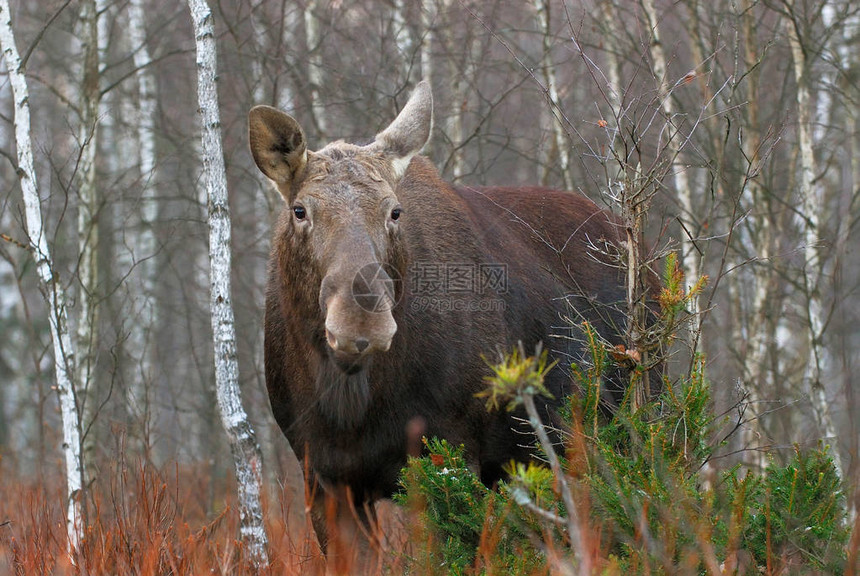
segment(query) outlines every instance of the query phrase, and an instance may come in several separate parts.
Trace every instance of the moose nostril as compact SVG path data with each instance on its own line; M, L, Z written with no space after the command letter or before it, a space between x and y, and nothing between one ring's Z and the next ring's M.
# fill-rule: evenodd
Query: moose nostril
M335 336L327 329L325 331L326 338L328 343L331 348L336 350L337 348L337 340Z
M361 353L365 351L369 345L369 340L365 338L359 338L355 340L355 345L358 352Z

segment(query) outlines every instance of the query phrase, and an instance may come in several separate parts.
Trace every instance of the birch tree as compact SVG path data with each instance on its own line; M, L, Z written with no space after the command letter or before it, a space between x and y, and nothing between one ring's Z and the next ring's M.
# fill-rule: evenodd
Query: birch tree
M276 49L269 40L268 29L271 24L268 16L265 12L266 0L259 0L250 7L250 22L256 46L256 52L251 59L252 83L252 100L254 105L274 101L269 85L265 63L265 55L274 52ZM288 31L286 22L284 22L284 40L288 39L288 34L292 34L292 31Z
M296 31L299 27L299 21L301 18L301 13L299 7L293 6L291 10L285 7L284 14L284 22L282 28L281 43L283 47L288 46L295 42L296 35ZM293 88L290 84L290 79L287 74L284 79L278 83L275 91L274 98L277 105L281 110L292 112L295 106L296 95ZM292 65L296 65L293 61Z
M469 92L473 87L477 77L476 61L480 52L480 44L476 36L467 29L467 38L456 37L457 24L456 20L461 14L451 0L446 0L444 8L447 21L443 38L445 43L449 77L452 79L452 108L446 122L447 137L453 149L450 161L451 167L451 179L458 182L465 174L466 163L464 147L465 123L469 100ZM426 42L431 43L433 31L428 30Z
M598 18L605 32L604 36L604 50L606 54L606 77L605 96L616 122L622 113L622 89L619 56L621 52L619 45L618 21L617 10L613 2L599 2L599 11Z
M438 10L437 7L437 0L422 0L421 5L421 29L422 27L420 50L421 79L427 81L432 84L433 73L432 48L433 38L435 34L435 22Z
M690 185L686 166L679 162L680 152L680 134L677 123L680 117L676 112L669 81L666 56L662 45L657 12L653 0L641 0L650 33L649 53L651 57L654 75L658 84L658 94L667 125L667 133L665 137L665 150L672 165L672 172L676 193L681 206L681 213L678 218L683 230L688 237L683 250L683 266L688 286L695 283L701 277L700 257L696 243L695 209L692 189ZM699 310L698 298L694 298L691 302L692 314L698 314Z
M207 191L209 215L210 299L214 349L216 392L222 423L229 439L237 477L241 538L246 545L252 562L259 567L267 564L267 537L265 532L261 502L262 476L262 456L253 430L242 405L238 379L238 367L234 318L231 296L231 224L220 125L220 116L217 89L217 55L212 12L206 0L187 0L193 22L196 45L199 110L202 128L203 182Z
M544 88L549 107L549 115L540 116L550 123L552 142L551 149L556 153L549 155L557 157L565 188L572 191L574 187L570 164L570 147L562 121L558 112L561 108L561 103L556 72L552 59L552 32L550 8L551 4L550 0L534 0L534 6L539 31L542 41L541 70L545 84ZM546 180L550 162L543 162L546 167L542 180Z
M756 51L755 13L752 0L745 0L739 8L740 27L743 39L741 58L747 72L745 76L746 92L744 111L746 116L740 138L740 143L744 164L738 185L743 196L749 199L750 211L739 229L741 247L752 251L750 273L740 268L741 262L733 262L732 267L738 269L730 281L731 296L735 299L748 298L749 304L744 318L738 317L736 324L741 325L745 322L747 329L736 335L735 342L748 342L741 359L747 405L752 413L742 430L742 442L745 449L760 443L761 431L760 407L764 396L775 392L765 367L769 341L773 340L773 323L769 321L773 269L770 264L772 237L767 194L755 174L763 160L762 140L759 126L760 120L759 75L757 67L759 57ZM766 454L760 450L752 450L745 459L749 463L760 468L767 466Z
M791 51L793 68L797 85L796 99L798 140L800 161L799 195L802 209L800 223L804 236L804 254L803 283L807 300L808 344L808 355L804 377L810 389L814 412L821 432L828 438L838 438L831 414L823 379L831 366L830 352L823 343L826 311L823 299L823 259L818 250L823 241L821 231L823 206L821 184L816 182L816 166L814 154L813 105L809 75L810 67L800 30L801 23L790 16L786 21L786 30ZM844 470L837 447L830 452L840 476L844 479Z
M130 251L125 252L133 257L124 270L135 267L133 278L139 279L130 290L133 294L133 316L136 320L131 324L127 349L131 355L136 374L126 386L126 403L130 414L143 422L144 430L149 416L148 385L152 378L152 359L149 338L157 323L155 296L155 256L157 249L153 228L158 215L156 157L156 130L157 112L156 83L152 70L152 59L147 42L143 0L130 0L128 7L128 32L133 58L138 99L138 106L134 114L136 149L138 160L138 168L142 190L139 213L139 225L131 234Z
M98 222L99 200L96 187L96 162L100 92L100 82L98 18L99 14L95 0L83 0L81 7L79 38L83 49L83 58L80 97L80 120L79 135L80 157L77 174L79 196L77 225L78 229L79 255L78 275L80 284L80 293L78 298L77 349L81 352L78 366L77 381L83 396L83 424L86 429L91 426L99 403L94 395L93 371L95 366L99 324L97 287L98 279ZM84 454L90 454L95 441L95 436L91 434L84 438Z
M75 396L75 354L69 330L65 293L54 270L41 213L41 203L34 165L31 137L30 102L24 67L16 46L8 0L0 0L0 49L6 62L14 99L14 123L18 165L17 170L25 206L25 224L29 246L34 258L42 295L47 306L53 347L56 387L61 411L67 495L66 528L70 555L78 548L82 531L83 469L79 419Z
M317 139L323 142L326 138L328 133L328 123L322 98L323 74L323 53L321 40L320 21L318 14L319 6L319 0L309 0L303 11L305 28L308 80L310 85L309 89L313 122L317 129Z
M421 72L420 80L424 80L433 85L434 68L432 54L433 43L436 35L436 25L435 23L438 11L437 0L421 0L420 7L420 32L418 35L418 47ZM432 158L433 152L434 139L432 133L424 148L424 154Z
M410 62L412 58L412 42L410 30L407 22L406 5L404 0L394 0L392 16L392 25L395 44L400 57L404 64L404 73L407 84L409 83L409 78L411 67Z

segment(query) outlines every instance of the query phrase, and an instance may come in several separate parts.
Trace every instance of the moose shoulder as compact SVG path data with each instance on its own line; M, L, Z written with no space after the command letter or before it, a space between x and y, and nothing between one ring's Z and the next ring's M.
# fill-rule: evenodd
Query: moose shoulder
M428 160L417 154L429 137L432 120L432 98L428 84L422 82L394 122L365 147L336 141L316 152L309 151L303 130L291 116L264 106L250 111L250 145L257 167L276 184L286 203L275 229L269 269L265 323L265 360L266 380L274 416L299 458L307 464L306 476L334 496L348 494L361 516L362 504L391 495L409 450L410 430L464 444L470 464L488 485L502 477L502 467L512 459L530 458L516 413L489 412L475 394L484 388L489 369L485 361L521 341L527 351L542 343L563 366L582 358L583 347L573 326L586 319L610 342L622 341L624 286L621 271L605 262L594 246L619 242L619 224L614 217L580 195L541 188L476 188L445 183ZM555 400L541 406L549 421L557 418L554 408L573 388L569 373L559 367L549 373L547 384Z

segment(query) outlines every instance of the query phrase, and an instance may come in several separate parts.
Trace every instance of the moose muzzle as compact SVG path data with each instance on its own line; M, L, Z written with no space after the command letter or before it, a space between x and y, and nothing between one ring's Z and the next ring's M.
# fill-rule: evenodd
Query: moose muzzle
M395 283L381 264L373 263L360 267L352 274L329 274L323 279L320 295L320 303L325 313L325 336L332 357L345 372L353 372L361 369L364 359L373 353L388 351L397 328L392 312L395 302Z

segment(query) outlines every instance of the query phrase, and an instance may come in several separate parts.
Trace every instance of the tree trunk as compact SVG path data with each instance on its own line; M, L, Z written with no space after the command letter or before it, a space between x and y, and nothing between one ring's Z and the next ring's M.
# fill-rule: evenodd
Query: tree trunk
M604 42L604 50L607 56L606 71L607 86L600 88L606 91L606 99L611 107L613 116L616 120L620 119L622 112L621 108L622 100L621 67L618 54L622 53L618 42L619 35L618 30L617 11L613 2L609 1L599 2L600 16L605 32L603 36Z
M830 351L823 345L825 316L826 312L821 291L823 262L818 250L821 240L821 219L823 208L820 188L815 182L814 136L812 122L812 101L808 76L809 66L798 30L799 24L789 17L786 24L797 88L797 104L798 136L801 164L799 190L802 211L800 222L804 232L804 250L805 262L803 280L807 303L808 337L809 344L804 379L809 384L813 409L821 433L835 441L838 437L830 412L823 377L828 373L831 363ZM838 450L835 446L830 452L840 477L844 479L844 470Z
M400 58L403 63L404 76L408 85L409 79L409 73L411 69L412 49L412 40L406 17L406 4L404 0L394 0L392 16L392 24L394 39Z
M682 234L688 235L688 241L683 250L683 267L688 287L696 283L701 275L700 256L695 243L697 239L695 225L693 195L685 165L679 162L681 146L678 141L680 134L675 123L676 117L668 78L666 59L660 38L657 13L652 0L641 0L643 8L648 20L648 25L651 35L649 50L652 60L653 72L658 84L659 90L658 96L660 100L668 130L668 135L665 141L665 151L671 165L675 188L681 207L679 221L683 229ZM698 314L700 310L698 298L692 298L691 305L693 314ZM695 333L700 331L698 320L694 325L692 342L696 340Z
M328 126L325 107L321 98L321 90L323 83L323 52L320 31L320 25L318 16L319 0L309 0L304 9L304 13L308 78L311 101L311 110L313 118L313 122L317 129L317 139L322 142L327 138Z
M438 11L437 4L437 0L422 0L421 11L421 17L422 35L420 49L420 59L422 80L425 80L432 84L433 69L432 56L432 46L435 33L435 23Z
M419 48L420 53L421 79L427 81L432 87L434 74L432 52L433 45L436 34L436 20L438 12L437 0L421 0L421 31L419 35ZM433 153L434 139L432 133L424 148L422 153L430 158Z
M83 50L83 61L80 100L81 113L79 135L80 159L76 174L79 196L77 225L79 248L78 278L80 285L80 292L77 299L79 309L76 334L77 348L79 355L76 380L82 395L83 429L88 431L84 438L84 458L89 459L97 443L93 425L99 405L93 374L97 357L99 315L98 278L98 222L99 200L96 188L96 155L97 151L100 92L99 79L98 11L95 0L83 0L81 4L80 29L79 37Z
M540 115L549 122L552 136L552 148L556 154L549 154L550 158L557 156L565 188L569 190L574 190L574 184L570 167L570 145L562 121L560 97L558 91L558 83L554 65L552 61L552 32L550 14L550 0L534 0L539 33L542 39L542 47L541 68L545 83L546 96L549 106L549 115Z
M301 15L300 10L297 6L286 6L293 3L285 3L283 15L284 21L282 28L281 43L282 45L281 50L285 50L285 47L296 43L296 34L300 24L299 20ZM288 112L293 113L295 106L295 95L293 89L290 85L290 76L286 75L284 80L278 83L274 95L275 101L280 109ZM297 64L292 61L291 65L295 66Z
M761 428L759 416L763 398L775 392L768 378L767 361L768 343L773 337L774 324L769 317L770 305L773 299L771 292L771 279L774 274L771 263L771 230L767 196L754 172L762 160L760 153L758 74L756 69L757 57L755 50L755 14L751 0L745 0L740 15L744 41L743 62L748 73L745 79L748 86L745 109L747 117L742 134L741 147L748 166L744 167L739 185L742 194L747 190L750 203L749 215L739 230L741 244L751 249L752 267L751 273L739 268L730 282L735 285L733 290L738 298L749 297L750 305L746 313L747 325L746 336L734 341L740 343L745 339L748 343L747 349L742 356L745 391L752 415L742 430L743 448L749 448L761 443ZM767 465L766 453L762 450L751 450L744 459L750 464L760 469ZM751 287L752 295L748 296L743 285ZM733 266L739 266L741 262L735 262Z
M447 31L443 36L444 41L447 45L445 52L448 56L448 68L449 76L452 80L452 107L447 123L447 136L453 148L451 162L451 175L452 181L457 182L465 175L466 162L463 138L466 113L468 106L468 97L477 76L475 61L476 56L479 51L479 43L477 35L471 34L465 45L465 49L460 48L463 42L455 37L455 23L450 20L453 13L453 2L449 1L445 7L448 20ZM458 61L453 58L461 53L464 60ZM426 41L431 41L429 36Z
M129 327L129 337L125 348L131 364L130 378L125 387L126 407L134 422L140 425L140 447L147 451L146 433L152 414L150 397L153 380L154 331L158 321L155 294L156 257L157 249L154 228L158 214L157 183L156 129L157 113L156 82L151 68L152 60L147 42L143 0L130 0L128 7L128 33L134 64L137 84L138 106L133 115L136 148L141 188L138 216L129 238L131 260L125 268L129 274L129 312L134 320Z
M207 190L209 212L210 294L214 350L216 391L222 423L229 439L237 476L241 538L246 545L252 562L259 567L267 564L267 538L264 526L261 503L262 475L262 457L254 432L242 405L238 379L238 368L234 317L231 298L231 225L220 126L220 116L216 82L217 72L217 60L213 18L207 0L187 0L192 15L197 51L198 93L203 135L202 141L204 174L203 180Z
M70 555L78 547L82 530L83 472L79 419L75 396L75 355L70 335L64 290L54 271L42 219L41 206L33 159L28 88L23 67L15 42L8 0L0 0L0 49L6 61L15 104L14 123L18 162L17 169L25 205L25 221L29 245L34 257L42 294L47 306L54 353L54 364L62 422L68 500L66 520L68 542Z

